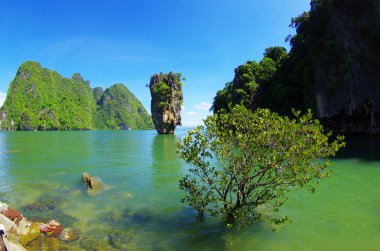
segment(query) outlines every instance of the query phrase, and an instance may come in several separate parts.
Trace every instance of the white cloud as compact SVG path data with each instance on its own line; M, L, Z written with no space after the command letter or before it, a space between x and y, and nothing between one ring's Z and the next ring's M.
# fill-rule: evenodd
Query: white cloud
M198 115L198 113L196 112L190 111L186 113L187 116L192 117Z
M197 109L204 111L209 111L209 110L211 107L212 106L211 103L207 102L202 102L198 104L195 104L194 108L195 107Z
M182 116L182 125L185 126L190 127L194 127L203 124L203 119L207 116L204 114L192 111L187 111L189 112L184 113L184 116Z
M6 98L6 93L5 93L1 91L0 92L0 108L2 106Z

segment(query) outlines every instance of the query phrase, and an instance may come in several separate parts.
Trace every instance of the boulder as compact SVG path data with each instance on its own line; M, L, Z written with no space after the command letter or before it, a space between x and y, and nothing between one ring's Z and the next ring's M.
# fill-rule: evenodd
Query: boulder
M4 215L0 214L0 225L1 223L4 227L5 232L9 232L12 229L16 229L17 227L17 225L12 221L6 217Z
M64 228L62 224L60 222L53 220L46 224L37 223L37 225L41 233L43 233L49 236L51 236L58 237L62 232Z
M73 241L77 239L77 237L74 231L72 230L74 229L69 228L65 228L60 235L59 239L63 241L64 241L68 242Z
M56 251L60 250L60 243L59 239L55 238L46 238L46 242L48 249L48 250L52 251Z
M6 238L3 238L3 240L4 244L8 251L27 251L20 243L16 243L11 241Z
M99 178L92 176L85 172L82 175L82 182L88 185L89 190L87 191L89 192L91 190L97 191L105 187L103 183L101 182Z
M12 207L8 207L5 211L1 212L0 213L7 217L9 219L17 224L23 219L23 215L13 208Z
M36 224L31 224L27 222L25 224L21 224L25 221L21 221L19 227L18 226L19 240L20 244L24 246L28 244L30 242L38 238L41 234L40 230Z
M82 182L84 183L88 183L90 179L90 175L88 173L84 172L83 174L82 172Z
M6 233L5 231L5 227L2 225L0 225L0 251L5 251L5 245L3 239L3 235L5 238Z
M103 185L99 179L95 177L93 177L91 176L88 183L90 188L93 189L98 189L103 187Z

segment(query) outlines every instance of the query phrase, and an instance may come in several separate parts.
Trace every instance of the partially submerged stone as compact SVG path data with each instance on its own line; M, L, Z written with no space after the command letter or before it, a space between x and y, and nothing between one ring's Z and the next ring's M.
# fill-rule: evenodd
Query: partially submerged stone
M21 226L21 222L20 225L18 228L19 235L20 241L19 239L20 244L24 246L28 244L30 242L38 238L41 234L40 230L37 225L32 223L29 226L29 223L24 224L26 225Z
M88 185L88 192L93 191L98 191L101 189L105 188L105 185L101 182L99 178L92 176L85 172L82 175L82 182Z
M85 171L82 175L82 182L84 183L88 183L90 179L90 175L86 172Z
M49 236L53 236L58 237L62 232L64 228L62 224L60 222L53 220L52 219L49 223L45 224L38 224L39 231Z
M65 228L62 232L59 237L60 240L68 242L73 241L77 239L77 237L73 229L71 228Z

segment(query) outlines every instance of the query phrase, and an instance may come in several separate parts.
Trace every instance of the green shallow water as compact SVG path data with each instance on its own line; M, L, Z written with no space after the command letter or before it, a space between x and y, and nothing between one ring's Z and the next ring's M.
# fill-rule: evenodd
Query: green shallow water
M348 147L333 160L332 176L322 181L315 194L300 190L293 191L280 213L291 217L292 223L284 225L274 233L264 222L243 231L225 229L221 223L214 219L208 218L201 222L195 220L196 212L180 203L181 193L178 188L178 181L185 172L187 167L176 154L175 142L186 134L186 130L178 130L175 135L160 136L153 131L100 131L68 132L0 132L0 199L19 209L42 198L57 197L60 202L60 207L65 214L75 217L75 221L71 225L78 233L79 239L69 244L77 248L89 249L93 237L104 250L116 248L110 245L110 234L117 229L120 249L143 250L380 250L380 139L350 139ZM108 186L106 190L96 194L87 194L81 183L81 173L85 171L100 178Z

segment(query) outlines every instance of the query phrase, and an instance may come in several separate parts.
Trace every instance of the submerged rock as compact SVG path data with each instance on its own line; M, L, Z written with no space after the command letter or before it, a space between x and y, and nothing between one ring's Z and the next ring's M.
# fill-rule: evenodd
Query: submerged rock
M62 223L63 225L70 226L74 224L77 221L75 217L64 213L62 207L65 202L65 198L57 196L52 196L48 195L48 196L39 198L40 199L33 203L28 204L21 209L21 211L24 215L26 217L30 220L36 222L48 222L54 219Z
M130 243L132 239L132 235L128 232L120 230L114 230L109 233L109 241L112 247L116 249L120 249L124 250L126 249L128 244Z
M181 77L181 73L174 74L172 71L168 74L161 73L159 74L154 74L151 78L149 86L152 99L151 102L151 112L153 120L154 125L156 129L159 134L173 134L177 125L181 125L181 108L183 100Z
M81 247L86 250L100 251L109 250L114 250L110 245L107 234L106 232L98 229L94 229L90 230L85 234L81 237L80 242Z
M74 231L72 230L74 229L69 228L65 228L60 235L60 240L70 242L68 241L73 241L77 239L77 237Z

